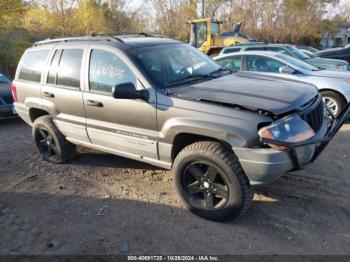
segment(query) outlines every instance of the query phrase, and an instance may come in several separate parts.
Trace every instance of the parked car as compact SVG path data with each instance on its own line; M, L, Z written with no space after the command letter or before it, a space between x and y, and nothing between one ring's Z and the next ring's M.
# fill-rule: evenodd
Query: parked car
M257 72L265 75L276 76L295 81L303 81L315 85L319 90L326 104L330 108L334 115L338 116L342 111L350 100L350 72L327 70L322 70L298 59L280 53L263 51L252 51L248 52L243 52L219 56L214 59L222 66L231 70Z
M318 66L319 68L324 69L328 68L329 69L333 70L350 71L350 66L348 62L344 60L334 59L328 59L327 57L326 61L322 59L315 56L315 54L309 51L305 50L299 50L302 52L307 56L310 58L312 58L319 59ZM325 61L326 63L323 62Z
M287 44L272 44L257 42L259 43L253 43L239 44L231 47L227 47L222 50L219 55L220 56L227 54L245 51L266 51L277 52L294 57L315 66L323 69L340 70L349 70L349 62L342 60L334 60L336 59L330 60L325 58L315 57L311 57L305 54L294 46Z
M249 207L252 198L251 185L271 183L289 170L297 170L317 158L325 146L344 122L350 111L349 105L339 119L330 120L324 112L324 105L318 91L313 85L250 73L234 73L221 67L207 56L189 45L166 38L146 37L132 36L66 38L43 41L26 50L19 63L12 88L17 112L28 124L32 125L35 144L45 160L55 163L63 163L75 155L77 144L149 163L165 168L172 169L175 186L186 207L199 216L220 221L235 218Z
M350 44L349 44L344 47L328 49L320 51L316 53L315 52L315 56L322 58L326 58L339 59L345 60L349 62L350 62Z
M13 98L11 92L11 80L7 77L4 74L0 73L0 119L1 119L11 118L17 116L13 104Z
M297 48L301 50L305 50L314 54L315 53L321 51L315 48L310 46L300 45L295 47L297 47Z

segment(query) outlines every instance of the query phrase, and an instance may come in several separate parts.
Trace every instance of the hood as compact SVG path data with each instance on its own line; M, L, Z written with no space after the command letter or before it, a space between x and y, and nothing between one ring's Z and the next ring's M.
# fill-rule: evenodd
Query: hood
M332 48L320 51L314 54L317 56L320 56L329 54L333 54L342 52L345 48L341 47L337 47L339 48Z
M271 76L264 76L254 73L240 72L189 86L175 87L169 89L169 95L193 99L211 101L257 109L268 111L276 115L287 113L305 104L318 94L317 88L312 85L300 82L295 82Z
M322 77L333 78L338 78L350 80L350 72L348 71L329 70L328 70L320 70L316 71L309 71L310 75Z

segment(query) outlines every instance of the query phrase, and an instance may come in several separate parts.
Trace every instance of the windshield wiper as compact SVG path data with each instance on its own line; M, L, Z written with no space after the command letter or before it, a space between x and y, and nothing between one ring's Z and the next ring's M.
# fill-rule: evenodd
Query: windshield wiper
M231 74L235 72L238 72L233 70L232 70L228 68L220 68L208 74L211 75L212 75L216 73L223 72L230 72Z
M203 79L204 78L208 78L212 79L215 78L215 77L209 74L196 74L194 75L190 75L183 78L179 80L174 82L171 82L165 86L167 87L171 87L179 85L185 84L190 81L195 80Z
M211 79L217 78L219 77L214 75L217 73L222 72L227 72L234 73L234 71L229 69L222 68L218 68L218 69L211 72L207 74L196 74L187 76L175 82L172 82L166 85L166 87L171 87L179 85L185 84L190 81L194 80L198 80L203 78L206 79L210 78Z

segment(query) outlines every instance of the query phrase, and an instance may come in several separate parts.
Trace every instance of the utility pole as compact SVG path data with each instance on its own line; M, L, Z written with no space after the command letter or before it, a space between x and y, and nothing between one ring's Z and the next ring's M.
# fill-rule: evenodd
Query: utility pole
M204 18L205 12L205 0L202 0L201 7L201 17Z

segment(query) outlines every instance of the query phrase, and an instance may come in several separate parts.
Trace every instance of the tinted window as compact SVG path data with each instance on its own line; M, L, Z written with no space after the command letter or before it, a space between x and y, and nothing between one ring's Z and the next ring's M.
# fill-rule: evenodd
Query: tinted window
M268 47L264 50L268 51L275 52L287 53L286 50L280 47Z
M241 65L241 56L235 56L237 57L233 57L221 59L218 61L217 62L225 68L227 68L236 71L240 71Z
M57 85L61 85L71 87L75 87L79 88L80 86L80 74L83 52L83 50L77 49L65 49L67 50L63 50L60 61L58 69L57 80Z
M56 50L50 66L50 68L48 76L47 83L54 84L56 84L56 77L59 61L62 50Z
M133 74L131 70L126 66L124 62L115 55L109 52L101 50L93 50L91 54L90 63L89 74L89 78L90 90L94 90L107 92L111 92L113 87L118 84L129 82L136 84L136 78Z
M223 53L225 54L239 52L240 50L240 48L227 48L229 49L225 49Z
M250 47L245 49L247 50L245 51L259 51L266 50L266 47Z
M26 80L34 82L40 82L42 73L46 64L46 60L49 52L48 50L43 50L39 51L30 51L25 54L23 58L21 63L21 67L19 75L19 79Z
M248 71L267 72L272 72L279 73L279 68L286 65L274 59L266 57L254 56L247 56L247 69Z

